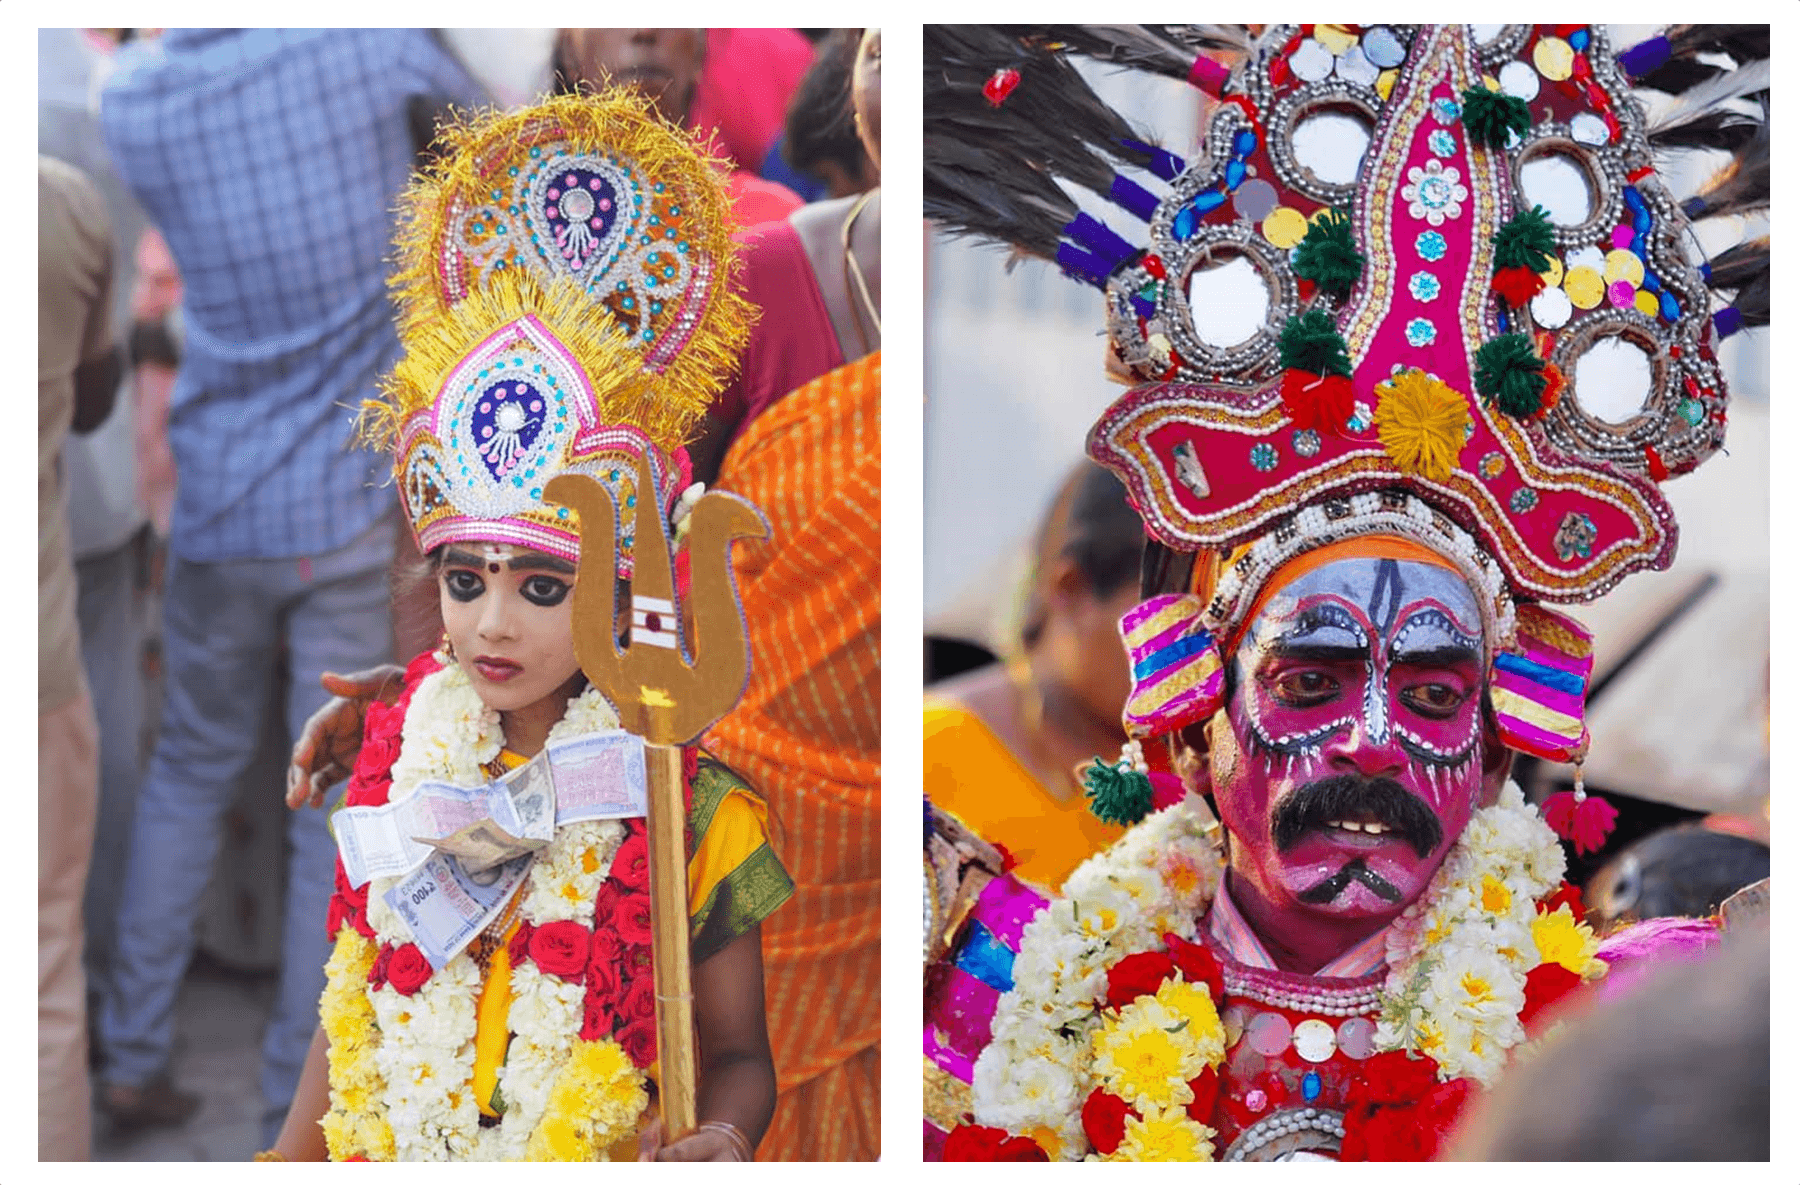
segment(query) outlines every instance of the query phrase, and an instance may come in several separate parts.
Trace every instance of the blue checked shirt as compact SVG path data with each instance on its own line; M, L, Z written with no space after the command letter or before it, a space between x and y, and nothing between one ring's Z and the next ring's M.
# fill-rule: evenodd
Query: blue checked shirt
M478 84L424 30L170 30L159 42L124 51L102 98L104 139L122 177L170 246L184 284L184 355L174 389L167 431L179 478L170 542L175 554L195 562L314 555L345 545L369 527L394 500L386 456L349 448L354 411L400 354L385 286L395 204L415 162L406 104L415 94L468 106L484 100Z

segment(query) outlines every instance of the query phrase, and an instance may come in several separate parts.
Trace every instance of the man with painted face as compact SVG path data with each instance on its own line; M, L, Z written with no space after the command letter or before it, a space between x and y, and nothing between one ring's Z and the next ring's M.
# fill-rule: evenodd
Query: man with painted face
M1630 572L1669 566L1674 517L1657 484L1706 460L1722 444L1727 393L1712 350L1721 331L1683 237L1701 199L1680 203L1661 186L1627 79L1669 58L1669 41L1612 55L1603 26L1315 26L1190 28L926 29L926 205L949 229L1006 240L1104 291L1114 368L1137 382L1090 429L1087 451L1124 481L1147 532L1142 600L1118 623L1132 669L1124 752L1083 772L1093 812L1131 830L1073 872L1047 907L958 937L941 1017L926 1033L928 1105L966 1080L966 1120L944 1139L944 1159L1431 1159L1474 1094L1491 1086L1557 1003L1605 974L1616 951L1655 954L1653 941L1602 944L1583 920L1559 837L1598 847L1612 809L1580 789L1592 637L1551 605L1596 599ZM1219 98L1200 144L1186 160L1137 139L1061 59L1073 53L1175 75ZM1526 164L1546 137L1611 181L1593 231L1550 221ZM1268 315L1249 335L1220 332L1187 284L1222 256L1247 263L1263 284ZM1370 111L1369 140L1352 180L1323 181L1302 127L1349 92ZM1628 425L1589 412L1620 383L1596 362L1624 346L1650 356L1651 384ZM1534 808L1507 778L1513 751L1576 764L1575 789ZM1137 243L1071 201L1053 218L1044 173L1089 188L1149 225ZM1607 301L1589 302L1584 271L1635 277ZM1150 771L1145 746L1168 745L1177 778ZM962 1039L991 1016L984 1049Z

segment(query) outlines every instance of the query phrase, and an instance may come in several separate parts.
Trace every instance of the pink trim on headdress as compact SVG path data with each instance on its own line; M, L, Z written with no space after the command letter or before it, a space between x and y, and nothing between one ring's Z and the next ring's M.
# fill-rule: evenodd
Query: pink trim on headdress
M1139 739L1161 735L1215 714L1223 700L1223 661L1211 634L1200 624L1206 605L1196 597L1178 594L1155 597L1136 606L1123 615L1118 626L1132 665L1133 684L1122 712L1127 734Z
M670 327L652 346L645 358L644 369L660 374L686 347L697 328L698 322L703 316L711 293L712 275L712 260L703 256L697 260L680 310L670 323Z

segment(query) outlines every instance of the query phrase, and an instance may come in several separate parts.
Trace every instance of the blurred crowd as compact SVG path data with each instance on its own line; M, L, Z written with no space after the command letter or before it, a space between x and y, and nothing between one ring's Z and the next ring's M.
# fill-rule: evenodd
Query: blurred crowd
M696 479L762 500L784 542L856 523L842 573L858 581L851 628L822 655L785 656L776 640L752 638L758 668L791 672L785 684L754 685L742 713L780 717L793 686L822 664L850 681L815 778L843 783L826 807L781 784L781 761L756 751L757 728L720 725L716 748L762 782L791 848L782 852L802 894L764 934L770 1021L783 1100L762 1155L857 1160L876 1155L876 813L880 306L879 30L846 29L231 30L84 29L39 31L39 1158L132 1155L135 1134L193 1124L203 1103L176 1056L185 985L197 974L237 976L259 984L261 1119L254 1142L199 1149L208 1158L242 1158L273 1141L316 1026L335 850L323 810L282 809L287 752L328 697L321 676L366 671L437 644L436 599L394 593L396 572L418 562L381 455L350 447L352 411L400 355L385 289L395 199L454 112L617 83L639 89L665 117L707 138L730 171L729 188L749 251L742 284L764 313L742 367L692 448ZM758 588L764 570L806 587L805 561L779 549L751 556L739 578L746 602L805 610L803 597ZM844 1004L827 1027L788 985L802 979ZM829 447L838 464L829 475L810 459Z

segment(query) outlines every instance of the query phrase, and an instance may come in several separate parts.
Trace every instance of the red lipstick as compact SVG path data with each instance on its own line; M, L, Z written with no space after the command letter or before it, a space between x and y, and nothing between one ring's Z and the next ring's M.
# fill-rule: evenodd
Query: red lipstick
M521 673L523 669L518 663L506 659L483 655L474 659L472 665L488 682L501 683L507 681Z

